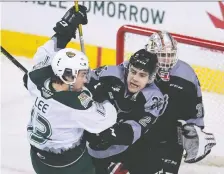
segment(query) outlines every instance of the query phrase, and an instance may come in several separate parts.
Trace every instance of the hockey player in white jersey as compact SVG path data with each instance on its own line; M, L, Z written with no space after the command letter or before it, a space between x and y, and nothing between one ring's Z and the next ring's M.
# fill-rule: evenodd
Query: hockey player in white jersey
M73 36L75 37L74 30L75 32L79 24L87 24L86 7L80 6L80 12L74 12L73 6L56 25L54 29L56 33L50 40L40 47L34 57L36 63L32 70L25 74L23 80L25 86L30 93L34 102L31 113L31 118L27 128L28 140L31 146L30 154L33 167L37 174L95 174L94 167L86 149L85 138L83 138L84 130L93 133L99 133L110 127L116 122L117 114L115 107L107 101L100 103L95 102L92 98L91 92L83 85L88 82L89 66L88 58L82 52L69 48L64 48Z

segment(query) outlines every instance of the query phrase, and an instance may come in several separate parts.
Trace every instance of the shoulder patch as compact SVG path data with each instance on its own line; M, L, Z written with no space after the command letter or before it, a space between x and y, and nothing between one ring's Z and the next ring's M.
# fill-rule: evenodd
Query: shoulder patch
M42 87L41 90L41 94L43 98L48 99L52 97L54 93L44 87Z
M150 104L150 108L151 110L155 109L159 110L162 106L164 101L161 97L155 96L153 96L151 100L152 100Z
M148 111L155 110L155 108L158 112L159 110L159 115L163 114L167 106L168 102L168 98L169 98L167 94L166 94L162 97L164 98L162 98L158 96L152 96L151 101L146 109Z
M92 101L92 98L84 92L82 92L78 97L78 98L80 101L81 105L85 108L87 108L89 103Z

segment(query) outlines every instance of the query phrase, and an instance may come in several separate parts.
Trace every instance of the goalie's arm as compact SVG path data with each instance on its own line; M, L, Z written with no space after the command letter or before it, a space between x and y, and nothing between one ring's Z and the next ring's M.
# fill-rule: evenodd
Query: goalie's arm
M198 78L195 72L194 74L194 79L192 87L193 88L195 88L191 90L195 92L193 92L189 93L189 96L192 96L189 101L185 101L187 102L185 106L185 110L190 117L188 120L185 121L188 123L192 123L203 129L205 125L204 124L204 109L203 98L200 83Z

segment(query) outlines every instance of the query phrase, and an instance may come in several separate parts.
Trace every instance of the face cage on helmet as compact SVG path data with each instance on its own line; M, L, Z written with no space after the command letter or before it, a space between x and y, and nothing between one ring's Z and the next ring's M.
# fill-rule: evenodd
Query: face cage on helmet
M157 54L158 58L158 62L159 68L158 73L157 73L160 78L164 81L169 81L170 79L170 70L174 67L178 60L177 55L177 51L175 50L167 52L163 53L165 52L158 52Z
M177 49L173 50L165 51L167 50L162 51L156 50L158 49L153 49L148 46L148 45L149 44L145 45L145 49L149 51L150 52L157 54L158 60L158 64L159 68L165 70L163 71L168 71L174 67L178 60L177 54L177 50L175 50Z
M177 57L177 51L175 50L171 51L163 52L157 52L158 60L158 64L160 69L167 70L168 70L168 71L174 67L177 62L178 58Z
M172 42L172 38L171 41L173 44L167 45L161 45L159 41L160 39L159 40L160 36L157 40L156 37L151 37L148 44L145 45L145 49L150 52L155 53L157 54L158 58L159 68L163 70L163 71L167 71L167 72L174 67L178 60L177 55L177 51L176 42L175 40Z

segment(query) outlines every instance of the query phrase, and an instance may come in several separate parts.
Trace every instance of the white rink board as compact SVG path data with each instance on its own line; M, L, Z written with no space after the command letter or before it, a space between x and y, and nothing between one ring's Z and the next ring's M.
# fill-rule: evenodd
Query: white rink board
M29 95L25 88L23 86L22 77L23 73L10 62L7 60L3 60L3 64L1 61L1 89L1 127L2 125L1 134L1 163L1 170L2 174L34 174L30 160L29 153L29 146L28 142L26 138L26 126L28 122L29 118L30 109L32 104L30 100ZM212 117L212 115L206 115L205 123L207 124L208 130L213 132L216 136L217 140L217 146L214 148L209 156L219 156L224 157L224 149L223 151L224 142L223 137L221 133L222 130L218 129L216 125L221 121ZM202 165L190 164L192 165L183 164L180 169L180 174L220 174L224 173L224 167L213 167ZM208 100L204 100L205 104L205 109L208 110L216 108L220 111L220 118L222 109L217 107L217 101L211 102ZM21 63L25 63L26 67L30 67L31 63L27 59ZM224 100L224 96L217 97L222 101ZM206 96L215 94L204 94L206 99Z
M116 33L120 26L128 24L131 25L136 25L144 27L148 27L160 30L165 30L176 33L212 40L223 42L224 38L224 30L215 27L209 17L207 13L210 13L220 19L222 19L222 14L218 2L134 2L116 2L112 1L98 2L87 2L83 2L88 9L88 25L84 25L83 28L85 43L101 46L114 49L116 44ZM41 1L37 2L29 1L31 2L2 2L2 17L1 19L2 29L24 33L28 33L51 37L54 34L52 29L55 24L74 3L75 2L65 2L61 3L65 8L60 8L60 3L58 2L54 2L52 3L55 7L50 6L50 2L45 2ZM127 10L124 15L120 11L121 4ZM152 18L157 12L159 16L154 24ZM135 11L139 11L136 16L131 15L131 11ZM25 20L29 14L32 14L32 20ZM144 22L140 19L145 17L148 16L148 21ZM95 3L99 6L104 4L104 8L98 9ZM109 11L116 14L108 16ZM14 22L16 17L18 22ZM148 14L144 13L148 10ZM102 14L104 10L104 16Z

